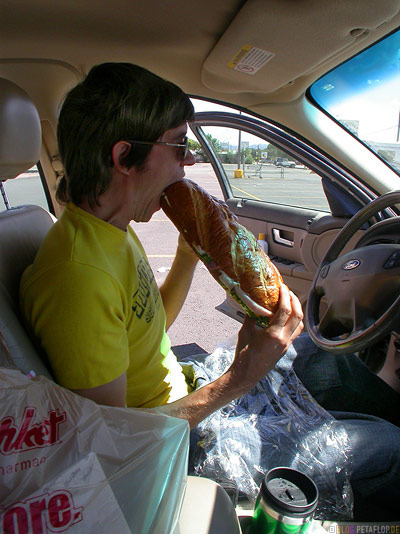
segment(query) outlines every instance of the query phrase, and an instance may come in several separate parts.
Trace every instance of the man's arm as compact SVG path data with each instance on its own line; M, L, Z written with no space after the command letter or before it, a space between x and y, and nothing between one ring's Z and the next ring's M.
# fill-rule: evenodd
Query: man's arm
M174 260L170 270L164 282L160 288L160 290L166 314L166 330L170 327L178 315L183 305L188 293L193 277L198 258L192 250L186 243L181 235L179 235L178 246Z
M303 328L303 315L301 305L296 296L288 290L286 286L281 286L279 307L271 322L269 328L265 329L258 326L254 320L247 318L239 333L234 361L226 372L213 382L170 404L164 405L156 408L158 412L187 420L192 428L209 415L247 392L264 376L271 370ZM124 374L114 381L99 387L74 391L100 404L125 407L126 385L126 375Z
M118 407L126 407L126 402L127 380L126 373L125 373L111 382L93 388L83 389L71 389L71 391L102 405Z
M186 419L192 428L209 415L247 392L264 376L271 370L293 341L300 333L303 327L303 315L301 305L296 296L287 290L287 286L282 286L280 296L279 308L271 321L269 328L265 329L258 327L254 320L247 318L239 333L234 361L228 370L220 377L213 382L195 391L189 395L172 403L159 407L157 411L173 416Z

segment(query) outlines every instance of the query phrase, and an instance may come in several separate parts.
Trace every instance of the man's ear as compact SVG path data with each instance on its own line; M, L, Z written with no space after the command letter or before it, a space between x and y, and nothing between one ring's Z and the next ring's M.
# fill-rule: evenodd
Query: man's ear
M126 167L125 160L126 156L127 156L131 149L131 144L126 141L117 141L112 148L111 156L114 168L120 172L124 174L128 174L130 170Z

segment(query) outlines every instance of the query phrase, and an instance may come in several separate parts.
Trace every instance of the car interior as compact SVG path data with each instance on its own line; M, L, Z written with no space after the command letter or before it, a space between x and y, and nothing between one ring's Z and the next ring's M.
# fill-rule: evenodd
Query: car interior
M46 358L38 343L27 332L19 313L18 296L20 276L31 262L48 231L63 211L54 196L62 170L56 135L58 113L65 94L96 64L114 61L136 63L173 82L192 97L197 114L191 127L196 159L210 163L223 192L225 201L241 222L257 236L280 271L286 284L297 294L306 312L306 327L315 343L332 354L353 350L396 391L400 392L400 179L399 116L395 117L397 133L390 142L392 158L385 158L389 146L375 150L323 109L311 88L329 72L391 35L399 46L400 0L339 0L335 2L308 0L224 0L220 2L186 0L137 2L124 0L88 2L36 0L6 1L2 3L0 70L0 180L3 202L0 213L0 334L7 351L0 363L3 368L16 368L26 375L31 372L53 380ZM226 492L214 481L188 476L185 500L177 504L181 514L173 532L210 533L247 532L248 522L236 511ZM36 165L43 201L39 202L28 188L22 191L21 201L11 202L13 181ZM248 159L229 159L228 140L239 155L237 143L259 152ZM228 296L220 311L241 321L242 309ZM361 274L354 265L354 257L366 267ZM348 269L343 282L342 265ZM397 57L397 77L400 69Z

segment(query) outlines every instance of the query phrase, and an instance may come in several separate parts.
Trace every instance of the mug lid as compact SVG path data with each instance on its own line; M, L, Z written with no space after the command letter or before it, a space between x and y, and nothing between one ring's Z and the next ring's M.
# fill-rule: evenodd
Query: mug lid
M315 509L318 502L318 491L317 487L311 478L299 471L291 468L283 467L278 467L269 471L263 480L261 487L261 492L263 499L283 513L304 514L311 514Z

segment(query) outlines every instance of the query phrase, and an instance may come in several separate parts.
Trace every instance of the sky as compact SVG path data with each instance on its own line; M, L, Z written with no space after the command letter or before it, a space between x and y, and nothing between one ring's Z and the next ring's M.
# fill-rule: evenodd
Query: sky
M391 143L396 142L399 125L400 101L400 75L383 84L378 84L374 87L372 86L371 90L365 92L332 107L332 115L339 120L359 120L359 137L364 140L370 140Z
M330 113L338 120L359 121L359 136L362 140L379 142L392 143L396 142L399 128L400 116L400 75L383 82L379 80L370 80L370 89L364 92L337 104L333 104ZM205 111L227 111L238 113L236 110L209 102L193 99L196 112ZM228 129L221 136L221 128L214 129L210 128L208 130L222 141L228 141L237 145L237 131ZM247 135L244 139L249 139L251 145L258 142L256 137ZM190 137L194 139L193 133Z

